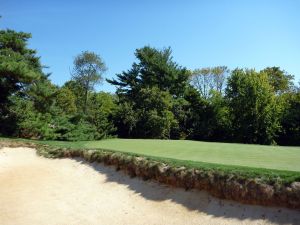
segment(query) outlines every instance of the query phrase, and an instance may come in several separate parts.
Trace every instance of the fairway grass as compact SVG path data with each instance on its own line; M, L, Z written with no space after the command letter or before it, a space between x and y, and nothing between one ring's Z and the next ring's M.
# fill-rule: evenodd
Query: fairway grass
M90 149L103 149L124 152L154 157L184 160L225 165L249 167L291 171L295 171L300 172L300 147L269 146L257 145L208 142L181 140L168 140L122 139L106 139L108 140L94 141L66 142L56 141L41 141L42 143L61 147L67 147L79 149L85 148Z

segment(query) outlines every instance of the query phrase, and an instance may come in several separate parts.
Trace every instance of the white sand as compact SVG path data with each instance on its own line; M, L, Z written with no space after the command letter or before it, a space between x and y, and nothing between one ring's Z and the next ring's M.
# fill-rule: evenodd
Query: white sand
M101 164L90 164L84 163L79 160L65 159L58 159L52 160L36 156L35 150L27 148L2 148L0 152L0 225L7 225L35 225L46 224L69 225L82 224L86 225L101 224L105 225L114 224L243 224L300 224L300 211L276 208L244 205L234 202L221 200L211 197L206 192L192 191L185 191L181 189L170 188L153 182L146 182L136 178L132 179L120 172L116 172L113 167L108 167Z

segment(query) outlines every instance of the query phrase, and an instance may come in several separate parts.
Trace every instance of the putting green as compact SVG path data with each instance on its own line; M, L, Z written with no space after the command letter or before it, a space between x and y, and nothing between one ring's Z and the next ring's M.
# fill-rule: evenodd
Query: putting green
M300 171L300 147L268 146L259 145L239 144L222 143L179 140L162 140L128 139L108 139L110 140L75 142L45 142L47 143L66 147L89 148L100 148L140 154L151 156L160 157L171 158L183 160L189 160L199 162L204 162L228 165L249 166L247 167L264 168L294 171Z

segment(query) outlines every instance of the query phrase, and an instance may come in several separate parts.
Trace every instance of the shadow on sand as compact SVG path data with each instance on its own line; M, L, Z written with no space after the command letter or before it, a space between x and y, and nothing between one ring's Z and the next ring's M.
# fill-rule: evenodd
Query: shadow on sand
M300 224L300 211L274 207L267 207L251 205L247 205L232 201L218 199L211 196L205 191L192 190L186 191L181 188L175 188L160 184L154 181L144 181L139 178L131 178L122 171L117 172L113 166L107 166L102 163L89 163L80 158L75 158L76 161L82 164L88 165L97 171L106 176L106 182L114 182L125 186L129 189L140 195L148 200L157 201L164 201L169 200L178 204L180 204L190 210L196 210L198 211L214 217L233 218L243 221L248 220L255 222L255 220L265 221L266 223L283 224Z

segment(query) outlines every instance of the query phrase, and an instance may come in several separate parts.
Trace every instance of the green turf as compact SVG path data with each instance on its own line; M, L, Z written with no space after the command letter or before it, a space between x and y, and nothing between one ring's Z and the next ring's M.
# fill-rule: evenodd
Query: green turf
M43 142L52 145L64 147L81 148L99 148L127 152L144 155L158 157L193 161L198 162L203 162L226 165L246 166L248 167L295 171L300 171L300 147L268 146L241 144L218 143L181 140L154 140L132 139L108 139L110 140L96 141L70 142L47 141Z

